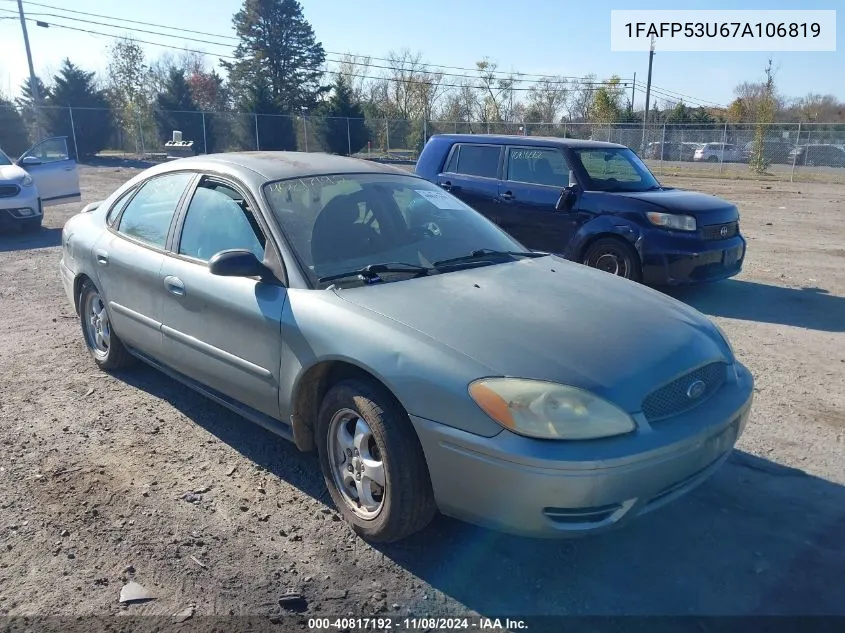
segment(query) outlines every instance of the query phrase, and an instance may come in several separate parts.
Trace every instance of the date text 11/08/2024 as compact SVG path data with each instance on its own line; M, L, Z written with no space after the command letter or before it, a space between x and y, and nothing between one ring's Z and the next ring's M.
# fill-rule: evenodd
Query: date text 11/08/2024
M390 617L348 617L346 618L308 618L308 630L317 631L346 630L344 631L365 630L383 631L400 630L440 631L453 630L520 630L528 628L524 620L505 618L475 618L459 617L455 618L441 617L394 618Z

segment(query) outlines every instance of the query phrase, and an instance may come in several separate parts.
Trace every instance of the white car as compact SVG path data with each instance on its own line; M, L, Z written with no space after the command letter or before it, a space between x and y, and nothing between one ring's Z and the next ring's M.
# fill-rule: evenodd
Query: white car
M79 202L81 198L76 160L70 158L65 137L52 137L39 142L15 161L11 159L0 148L0 229L18 227L25 231L35 231L41 227L43 216L43 207L59 204Z
M718 162L740 162L742 159L742 149L736 145L713 142L714 143L705 143L696 149L693 158L694 161Z

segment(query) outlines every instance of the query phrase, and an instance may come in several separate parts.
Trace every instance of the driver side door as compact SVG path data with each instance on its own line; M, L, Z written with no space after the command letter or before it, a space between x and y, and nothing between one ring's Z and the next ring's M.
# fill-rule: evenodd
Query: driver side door
M56 137L43 140L31 148L18 159L18 165L30 174L34 181L43 206L47 206L81 201L77 164L69 155L67 145L67 139L63 137Z
M230 249L248 249L260 260L265 260L265 249L272 250L265 227L260 223L256 205L244 186L216 177L205 176L198 183L178 223L171 251L164 259L159 279L164 295L162 335L164 348L163 361L171 368L213 390L266 415L276 417L279 413L278 390L281 359L281 318L288 290L281 284L254 278L217 276L209 271L208 260L218 252Z

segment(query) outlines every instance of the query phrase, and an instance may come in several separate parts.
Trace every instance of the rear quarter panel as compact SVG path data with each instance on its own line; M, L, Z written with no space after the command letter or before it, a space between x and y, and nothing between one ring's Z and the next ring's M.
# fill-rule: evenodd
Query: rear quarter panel
M431 137L423 149L413 172L431 182L435 182L437 176L442 170L453 143L450 139Z

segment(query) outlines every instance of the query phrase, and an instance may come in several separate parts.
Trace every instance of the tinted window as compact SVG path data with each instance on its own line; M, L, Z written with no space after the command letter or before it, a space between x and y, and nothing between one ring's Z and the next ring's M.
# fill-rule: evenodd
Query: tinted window
M127 206L120 219L118 230L122 233L154 246L164 248L171 221L179 201L188 183L194 176L189 173L179 173L157 177L145 183Z
M573 153L582 166L588 177L587 188L592 190L607 191L641 191L658 188L659 184L645 165L634 152L627 148L580 149L576 148Z
M466 145L462 145L459 152L456 172L462 174L483 177L493 178L497 177L500 154L500 148L496 146Z
M552 149L532 148L509 148L508 160L507 179L513 181L551 186L566 187L569 183L569 168L561 152Z
M455 146L451 154L448 162L443 172L452 173L457 172L457 163L460 146Z
M520 250L525 249L495 225L461 201L430 182L415 177L390 174L326 176L278 181L265 184L264 191L270 207L294 252L314 284L325 286L329 282L318 282L318 278L352 270L371 264L390 262L399 262L429 267L436 261L466 255L477 249ZM361 283L353 278L346 283Z
M237 191L230 187L212 182L207 182L198 187L190 202L183 226L179 246L179 253L205 261L220 251L231 249L243 249L252 251L259 260L263 260L265 240L252 213L247 207L246 203Z

